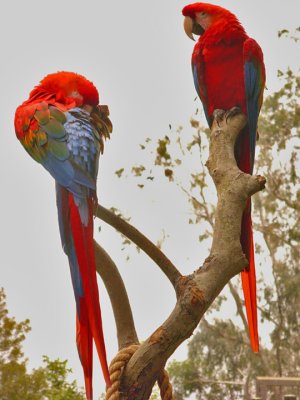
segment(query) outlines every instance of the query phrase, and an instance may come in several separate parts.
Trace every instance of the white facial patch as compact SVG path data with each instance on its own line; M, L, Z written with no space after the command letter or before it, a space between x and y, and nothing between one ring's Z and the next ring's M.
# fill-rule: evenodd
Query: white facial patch
M82 101L83 99L83 95L82 97L78 91L74 91L70 93L70 96L74 98L77 98Z

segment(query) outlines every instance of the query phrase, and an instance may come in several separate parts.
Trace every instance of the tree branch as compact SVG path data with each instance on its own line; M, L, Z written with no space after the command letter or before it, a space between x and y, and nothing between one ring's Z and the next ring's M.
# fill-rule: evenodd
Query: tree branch
M274 341L274 345L276 350L277 365L278 371L279 376L282 376L282 364L281 343L280 332L284 332L284 314L282 308L282 296L280 292L279 281L277 274L278 263L275 255L274 246L270 240L268 235L266 231L263 231L263 236L269 252L273 267L272 268L272 272L274 280L275 285L275 289L277 296L277 304L279 319L279 327L277 328L278 336L278 340ZM264 215L262 209L260 209L260 215L263 225L267 222Z
M247 333L248 339L249 337L249 332L248 325L241 300L239 295L236 289L230 281L228 283L230 291L233 297L236 304L238 314L242 320L244 327L244 329Z
M290 208L294 209L296 211L300 211L299 201L293 201L289 198L285 196L282 193L281 189L282 185L280 180L275 178L273 173L273 175L269 174L271 175L268 175L268 181L270 180L272 183L271 187L273 196L283 202ZM270 187L269 190L270 192Z
M137 344L139 343L135 327L131 309L125 286L121 276L114 262L103 248L94 240L95 255L96 259L96 268L105 285L110 298L114 314L116 325L119 350L132 344Z
M207 166L216 186L218 194L218 204L216 209L212 248L209 256L202 267L189 276L180 277L177 287L177 302L174 309L168 318L140 347L132 357L124 371L121 392L121 399L145 400L149 398L154 382L170 356L181 343L191 335L205 312L219 293L232 277L242 271L247 261L240 244L241 220L247 198L256 192L263 189L265 184L265 179L261 177L248 175L240 171L237 166L234 155L234 144L239 133L246 123L246 116L239 114L228 120L224 119L218 123L214 122L211 133L210 154Z
M139 231L134 227L130 224L115 214L111 211L98 204L94 211L94 215L107 223L112 226L118 231L120 232L133 242L145 252L159 267L162 271L167 277L175 289L179 278L182 277L180 273L173 263L166 257L164 253Z
M210 324L203 316L201 323L201 324L205 324L207 329L208 329L215 333L226 340L227 341L236 342L237 340L236 336L235 335L233 336L227 334L227 332L212 324ZM242 337L238 341L244 345L249 346L249 342L244 341ZM230 320L229 320L232 325L234 325L232 321Z

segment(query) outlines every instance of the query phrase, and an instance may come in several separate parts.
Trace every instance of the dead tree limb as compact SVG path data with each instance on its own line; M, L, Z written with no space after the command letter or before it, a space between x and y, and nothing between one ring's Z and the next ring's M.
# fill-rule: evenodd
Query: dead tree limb
M246 258L242 251L240 240L242 215L248 198L255 193L263 189L265 184L265 179L260 176L253 176L243 173L237 166L234 154L234 144L239 133L246 124L246 118L242 113L226 119L226 113L224 118L218 122L214 121L211 131L209 158L206 164L216 186L218 197L218 202L216 210L212 245L210 254L202 266L189 276L181 276L177 269L156 246L130 225L100 205L96 211L97 216L107 222L129 238L146 252L161 268L176 289L177 297L176 305L167 320L138 348L129 361L123 372L120 393L120 400L148 400L153 386L169 358L180 344L192 334L207 309L232 277L242 271L247 263Z
M207 164L208 170L214 181L218 195L218 204L216 209L212 248L209 257L205 260L204 265L189 276L183 276L178 279L176 287L178 298L174 309L168 318L139 348L129 361L123 375L120 400L145 400L149 398L153 386L160 372L164 367L168 359L180 344L191 335L205 312L219 293L232 277L242 271L247 262L240 243L241 219L247 198L264 188L265 178L258 176L251 176L240 171L237 166L234 155L234 146L237 136L246 123L246 116L239 114L227 120L223 119L218 125L215 121L212 128L210 143L210 154Z

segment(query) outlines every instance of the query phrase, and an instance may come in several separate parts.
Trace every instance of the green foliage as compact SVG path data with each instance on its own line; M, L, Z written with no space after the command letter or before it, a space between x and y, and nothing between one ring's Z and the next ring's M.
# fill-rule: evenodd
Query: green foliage
M259 375L265 375L266 369L264 364L265 360L269 360L269 352L263 348L264 358L253 353L249 347L247 335L244 330L239 328L230 320L226 320L214 319L211 324L206 319L202 320L198 331L193 337L188 346L188 359L182 362L172 362L169 366L168 370L175 388L176 394L183 399L188 398L190 394L195 393L198 399L214 400L215 399L241 399L245 390L245 384ZM247 376L247 382L244 381Z
M3 289L0 289L0 361L1 365L5 363L12 362L16 361L23 356L21 345L24 339L26 334L30 331L29 321L28 319L22 322L17 323L14 318L8 317L8 312L5 301L6 297Z
M19 323L13 318L8 315L5 293L3 287L0 291L0 400L84 400L85 398L82 390L78 389L75 381L69 383L67 379L71 369L67 368L67 361L61 361L57 359L52 361L46 356L43 357L44 366L33 370L32 372L28 372L27 367L27 360L23 357L22 344L26 337L26 334L30 331L29 320L26 320Z
M295 30L294 34L291 34L289 30L285 29L278 31L278 37L281 38L286 38L291 39L295 42L298 42L300 39L299 35L300 29L300 27L297 27Z
M68 375L73 371L69 368L67 368L67 360L63 361L56 359L52 362L47 356L43 356L43 361L45 365L44 369L45 373L45 380L47 385L46 396L47 397L52 400L80 400L85 399L83 392L77 388L76 380L70 383L67 381Z

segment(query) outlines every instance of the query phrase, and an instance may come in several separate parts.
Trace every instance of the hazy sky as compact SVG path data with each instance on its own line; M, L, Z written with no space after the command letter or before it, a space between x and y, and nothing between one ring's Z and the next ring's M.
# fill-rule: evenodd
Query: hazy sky
M53 181L48 173L28 156L15 137L13 123L15 109L44 75L59 70L68 70L81 73L94 82L100 92L101 103L109 104L114 128L112 139L106 145L104 156L101 161L98 183L99 199L105 207L119 207L142 230L154 240L162 236L162 227L169 235L163 249L184 273L189 273L203 262L207 252L197 241L197 228L186 225L189 209L172 186L154 183L145 190L139 190L130 180L118 180L113 172L121 167L144 161L138 145L148 137L156 138L169 131L168 124L186 126L186 135L193 135L187 124L196 107L194 100L195 95L190 66L190 60L193 44L183 32L181 10L187 1L156 0L152 1L53 0L49 2L33 0L19 1L11 0L0 5L2 144L0 148L2 194L1 199L1 250L0 285L6 289L9 311L19 320L30 318L32 330L25 343L25 353L29 358L31 367L40 366L42 354L68 360L79 383L83 384L81 368L75 344L75 307L67 260L60 246ZM131 260L126 264L118 235L103 223L96 221L96 237L118 264L127 286L140 339L145 339L167 316L173 307L175 299L172 289L156 267L145 257L130 250ZM299 24L299 0L245 1L221 0L214 3L228 8L238 16L248 33L260 43L265 55L268 94L280 87L275 71L291 66L298 67L299 49L292 41L277 38L277 31L284 28L295 29ZM100 284L102 313L109 361L117 351L115 327L109 302L104 289ZM104 385L97 363L94 382L96 395L103 391Z

